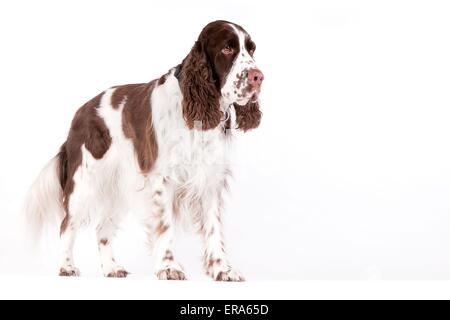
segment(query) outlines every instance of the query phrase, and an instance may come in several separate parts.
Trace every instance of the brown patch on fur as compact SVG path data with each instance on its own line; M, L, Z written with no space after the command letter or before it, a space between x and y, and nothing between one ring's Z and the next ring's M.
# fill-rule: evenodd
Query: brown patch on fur
M173 261L174 259L174 257L171 251L169 250L167 250L163 259L165 261Z
M60 237L65 232L69 224L70 218L69 214L66 213L66 214L61 224L60 229Z
M70 270L70 271L63 268L61 268L59 272L59 276L66 277L74 277L78 276L77 272L74 270Z
M222 260L220 259L211 259L207 261L206 265L208 269L209 269L215 266L216 265L218 265L222 263Z
M118 109L121 104L127 101L127 87L126 85L124 86L116 86L111 88L114 89L114 90L111 96L111 102L110 100L111 105L114 109Z
M186 276L185 275L182 271L171 268L169 268L162 270L158 271L156 275L159 280L186 280Z
M158 83L157 81L158 86L163 85L166 81L169 74L166 74L164 75L158 79Z
M262 113L259 108L259 104L257 103L250 102L245 106L241 106L237 104L233 104L236 112L236 122L239 129L244 131L244 132L258 127L261 121Z
M216 281L231 282L242 282L246 280L241 276L240 276L237 278L232 277L230 274L230 272L226 272L220 271L214 280Z
M121 269L114 272L109 273L107 276L109 278L125 278L130 274L125 270Z
M234 83L237 88L237 89L241 89L241 88L243 85L245 81L247 76L246 73L242 72L244 73L238 74L237 75L237 81L234 82Z
M75 114L67 140L61 147L58 155L59 161L59 177L61 186L63 190L63 202L66 213L66 216L61 225L61 234L65 232L68 224L69 218L68 208L69 200L74 188L74 184L73 177L76 171L81 164L82 160L82 155L81 146L84 144L86 148L92 155L96 159L101 159L110 147L112 140L107 127L102 118L97 115L97 112L103 93L95 97L80 108Z
M154 87L155 81L145 84L134 84L117 87L113 95L116 102L120 100L119 105L126 97L126 101L123 110L123 114L122 123L125 136L132 140L140 168L143 174L151 171L156 159L158 151L156 137L153 126L152 121L150 98Z
M109 242L108 239L101 239L100 242L100 244L104 246L108 245Z
M166 232L169 228L170 227L163 222L160 222L156 228L156 232L157 236L160 236Z

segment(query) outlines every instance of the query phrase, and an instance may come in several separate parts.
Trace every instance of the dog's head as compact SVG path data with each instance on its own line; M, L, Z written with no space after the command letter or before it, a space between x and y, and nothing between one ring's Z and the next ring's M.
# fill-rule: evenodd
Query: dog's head
M259 110L258 99L264 77L262 72L258 69L253 57L256 47L249 34L241 26L225 21L216 21L209 24L203 29L191 51L182 64L180 74L180 85L183 96L183 112L188 127L194 128L194 122L201 122L203 131L217 127L223 117L224 108L234 105L238 114L244 114L248 112L251 118L255 118L255 111L258 115L249 128L248 123L243 129L238 121L238 125L243 131L258 126L261 115Z

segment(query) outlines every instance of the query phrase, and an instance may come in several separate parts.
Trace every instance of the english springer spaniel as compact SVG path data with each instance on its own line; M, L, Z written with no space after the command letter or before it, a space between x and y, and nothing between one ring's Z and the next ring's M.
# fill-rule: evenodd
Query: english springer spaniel
M183 280L187 277L173 254L175 224L180 221L192 224L205 240L204 266L207 274L216 281L243 281L243 277L229 264L223 238L222 218L227 182L231 174L228 157L234 129L245 131L258 127L261 117L258 98L264 76L256 66L253 56L256 46L247 32L241 26L225 21L214 21L204 28L192 49L182 63L161 77L148 83L112 87L89 101L76 112L67 139L56 156L45 167L29 191L25 208L28 220L37 232L55 216L59 219L62 253L59 270L60 276L78 276L79 272L74 263L72 251L76 234L80 227L88 223L95 223L103 273L108 277L126 277L128 273L116 263L111 250L114 236L124 214L132 210L144 224L151 244L156 266L156 277L162 280Z

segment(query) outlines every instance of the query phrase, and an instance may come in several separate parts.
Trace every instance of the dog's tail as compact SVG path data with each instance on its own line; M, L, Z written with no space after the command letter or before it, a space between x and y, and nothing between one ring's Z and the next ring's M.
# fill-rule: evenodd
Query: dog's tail
M60 150L57 156L50 160L42 170L37 178L29 190L25 199L24 208L24 217L28 235L35 245L40 238L44 229L50 225L54 225L61 222L65 215L63 200L63 188L67 162L67 155L65 145L63 145Z

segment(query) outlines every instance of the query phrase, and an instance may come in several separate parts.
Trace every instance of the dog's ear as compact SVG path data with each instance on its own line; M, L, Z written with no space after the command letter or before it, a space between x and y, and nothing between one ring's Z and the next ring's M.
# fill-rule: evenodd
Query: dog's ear
M236 114L236 119L237 129L244 131L244 132L258 127L261 121L262 113L260 110L258 102L249 102L246 106L241 106L235 103L234 106Z
M191 129L195 127L205 130L213 129L218 126L222 118L223 114L220 109L220 93L216 86L213 77L213 72L201 42L197 41L189 54L183 62L180 75L180 86L183 97L182 106L184 118L188 127Z

